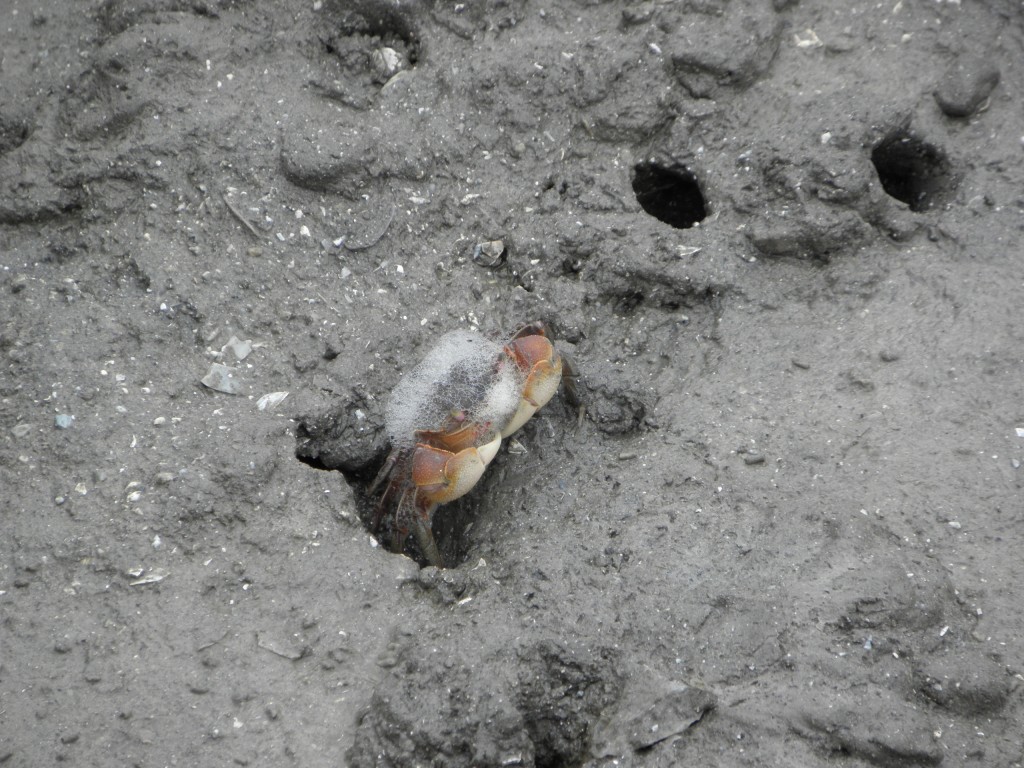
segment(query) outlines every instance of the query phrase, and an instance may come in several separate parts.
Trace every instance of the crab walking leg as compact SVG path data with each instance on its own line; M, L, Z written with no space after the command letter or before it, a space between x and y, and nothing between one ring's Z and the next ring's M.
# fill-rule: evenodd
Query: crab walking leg
M412 522L412 529L417 543L424 557L430 565L440 568L444 568L443 560L433 535L431 525L434 512L438 505L432 503L421 510L418 504Z
M391 540L391 551L396 554L401 554L404 550L405 542L409 532L409 517L416 517L414 514L410 516L408 509L407 498L410 491L406 490L400 496L398 504L395 509L395 517Z
M367 490L367 494L373 495L382 482L388 479L395 468L402 455L401 451L394 450L388 456L372 483Z

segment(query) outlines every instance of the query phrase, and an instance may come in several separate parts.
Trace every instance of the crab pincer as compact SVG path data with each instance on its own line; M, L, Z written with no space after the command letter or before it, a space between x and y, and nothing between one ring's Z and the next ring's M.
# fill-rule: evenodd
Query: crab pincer
M519 404L515 413L501 431L502 437L508 437L520 428L544 405L550 400L558 389L562 372L562 361L551 342L544 334L541 326L527 326L504 346L505 355L513 361L525 375Z

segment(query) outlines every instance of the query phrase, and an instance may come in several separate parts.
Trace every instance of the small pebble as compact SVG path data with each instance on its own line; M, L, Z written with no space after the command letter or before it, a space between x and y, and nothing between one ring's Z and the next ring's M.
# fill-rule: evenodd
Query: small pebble
M55 418L54 423L56 428L61 429L67 429L71 427L74 421L75 416L67 414L58 414Z
M750 465L754 465L761 464L765 462L765 458L763 454L755 453L751 453L744 456L744 460L745 464Z
M161 426L166 423L166 418L162 416L156 417L153 421L153 426Z
M379 83L384 83L399 72L409 68L409 63L404 54L390 47L382 47L371 53L371 65L374 72L375 80Z
M496 240L477 243L474 248L472 258L475 263L486 268L494 268L499 266L504 263L507 257L507 251L504 242L500 240Z
M946 71L934 92L934 96L942 112L951 117L968 117L976 112L987 99L1000 80L1000 71L988 56L971 54L958 56L956 60Z

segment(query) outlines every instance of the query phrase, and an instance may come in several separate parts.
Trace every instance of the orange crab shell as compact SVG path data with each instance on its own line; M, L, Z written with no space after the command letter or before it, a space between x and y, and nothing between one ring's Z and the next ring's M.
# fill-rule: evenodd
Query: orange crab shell
M548 402L558 390L562 372L562 361L550 340L541 333L537 333L516 338L505 345L505 354L527 375L518 409L501 431L501 437L507 437L514 433L533 416L535 412Z

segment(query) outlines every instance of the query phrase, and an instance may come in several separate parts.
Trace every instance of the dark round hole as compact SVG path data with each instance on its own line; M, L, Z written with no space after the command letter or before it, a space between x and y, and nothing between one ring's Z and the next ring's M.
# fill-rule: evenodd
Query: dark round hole
M683 229L692 227L707 217L707 211L704 197L694 173L684 166L665 167L654 163L646 162L635 165L632 185L637 200L645 212L673 227Z
M871 157L883 188L888 195L907 204L913 212L922 212L948 200L955 187L955 179L948 160L942 150L902 130L887 137L874 148Z
M26 141L30 134L30 129L27 123L15 118L10 117L0 114L0 155L4 154L20 146Z
M396 7L386 1L374 0L365 0L361 2L353 2L341 20L338 29L338 34L343 37L348 37L375 46L385 46L404 56L410 66L414 66L420 58L420 40L410 20ZM343 49L344 45L339 45L339 49Z

